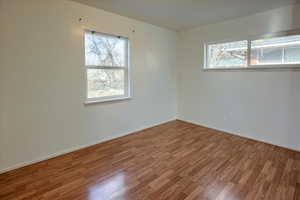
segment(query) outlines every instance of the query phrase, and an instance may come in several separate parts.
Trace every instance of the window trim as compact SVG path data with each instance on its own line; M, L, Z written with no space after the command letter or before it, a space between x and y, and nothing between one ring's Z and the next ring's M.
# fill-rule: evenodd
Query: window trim
M89 105L87 104L91 104L109 102L127 100L132 99L132 90L131 69L131 62L130 43L130 39L126 37L122 36L117 36L117 35L99 32L87 29L85 29L84 32L84 58L85 56L85 34L89 32L93 32L100 35L126 40L126 65L124 66L116 66L86 65L84 63L85 71L85 77L86 91L85 100L84 104ZM88 69L103 69L120 70L124 70L124 95L117 95L104 97L88 98L88 82L87 73Z
M251 64L251 42L255 40L265 39L269 39L277 37L283 37L287 36L300 35L300 29L295 29L293 30L283 31L265 34L260 35L250 36L243 38L237 37L239 38L232 39L215 41L211 42L204 42L204 61L203 70L207 71L220 70L248 70L267 69L296 69L300 70L300 63L278 64L265 64L255 65ZM223 43L226 43L243 41L245 40L249 41L248 42L247 49L247 65L244 67L241 66L237 67L223 67L209 68L208 63L208 46L211 45Z

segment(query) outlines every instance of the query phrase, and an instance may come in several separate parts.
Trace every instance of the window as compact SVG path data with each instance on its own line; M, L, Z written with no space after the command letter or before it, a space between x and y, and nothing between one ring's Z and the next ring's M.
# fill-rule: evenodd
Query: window
M247 64L247 50L248 52L247 45L247 40L242 41L226 43L214 44L208 46L208 55L209 59L208 62L208 66L209 68L230 67L245 67Z
M87 103L99 102L123 99L130 97L129 64L129 42L127 38L119 37L95 32L91 31L85 31L85 64L87 73Z
M251 52L252 50L251 57L251 64L254 65L265 65L288 64L300 64L300 35L296 35L294 36L280 37L267 39L263 39L251 41Z
M256 37L255 39L247 40L235 41L219 43L212 43L206 45L205 54L206 52L205 61L205 69L217 69L254 68L279 67L299 67L300 61L300 34L290 33L286 32L276 34L266 37Z

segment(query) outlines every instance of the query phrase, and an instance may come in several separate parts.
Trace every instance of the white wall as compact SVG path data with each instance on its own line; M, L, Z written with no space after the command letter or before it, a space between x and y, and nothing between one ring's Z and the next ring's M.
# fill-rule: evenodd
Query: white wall
M296 6L291 6L247 17L229 21L222 23L209 25L186 31L181 33L179 58L180 62L179 71L179 97L178 101L179 107L179 119L218 129L224 130L228 132L287 147L294 149L300 150L300 79L300 71L280 71L276 70L260 71L204 71L200 69L203 67L203 45L204 41L215 41L227 39L231 39L292 29L296 28L300 28L300 5Z
M0 59L0 149L3 144L2 134L1 134L3 131L2 127L3 127L2 121L3 123L3 115L4 113L2 112L3 108L3 95L2 93L3 89L3 84L4 76L2 70L2 62ZM0 12L0 27L2 27L3 26L4 18L3 19L4 16L2 12ZM3 44L2 46L3 41L0 39L0 56L3 52ZM3 164L3 155L2 157L3 152L1 150L0 153L0 167L2 162ZM0 0L0 11L2 8L3 4L4 3ZM1 30L0 33L0 37L1 39L3 35L3 33Z
M175 66L177 34L171 31L99 10L66 0L0 0L1 25L0 72L1 77L0 130L0 171L17 167L27 163L72 150L79 147L95 143L168 121L176 118L176 83ZM85 106L85 71L84 64L83 31L84 27L102 32L118 34L129 37L131 42L133 90L133 100L97 104ZM83 17L83 22L79 24L78 17ZM136 32L132 33L133 28Z
M84 146L129 133L167 121L177 118L184 120L279 145L300 150L300 120L300 71L280 71L276 70L260 71L202 71L203 57L203 42L267 33L296 28L300 28L300 6L292 6L222 23L205 26L179 33L180 39L178 44L177 33L110 13L65 0L0 0L0 116L0 172ZM133 100L97 104L85 106L85 79L83 37L83 28L127 36L131 39L132 55L132 72L134 91ZM179 69L178 77L176 77L176 55ZM83 17L83 22L78 22L79 17ZM176 99L178 99L178 111L176 105ZM132 34L132 28L137 31Z

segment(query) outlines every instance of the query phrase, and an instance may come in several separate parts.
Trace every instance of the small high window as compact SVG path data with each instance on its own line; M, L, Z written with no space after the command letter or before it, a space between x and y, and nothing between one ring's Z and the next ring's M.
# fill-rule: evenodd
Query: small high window
M216 44L208 45L208 68L230 67L246 67L247 65L247 51L248 53L247 44L247 40L242 41L233 42L225 43L220 43Z
M266 39L262 39L251 41L251 64L254 65L277 65L282 64L280 65L289 64L300 64L300 35L296 35L294 36L281 37Z
M277 67L286 68L299 67L300 61L300 34L296 34L295 32L286 32L271 35L264 37L257 37L254 39L235 41L216 43L210 43L205 45L205 54L206 52L205 61L205 69L221 69L264 68L272 67L273 68Z

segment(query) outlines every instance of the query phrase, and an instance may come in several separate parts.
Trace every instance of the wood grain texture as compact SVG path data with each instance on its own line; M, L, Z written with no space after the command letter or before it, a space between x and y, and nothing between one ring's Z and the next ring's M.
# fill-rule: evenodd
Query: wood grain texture
M193 200L197 199L210 200L300 200L300 153L279 147L243 138L207 128L179 121L174 121L107 142L19 169L0 175L0 200L40 199L51 200L57 199L72 200L128 200L157 200L161 199L178 200Z

